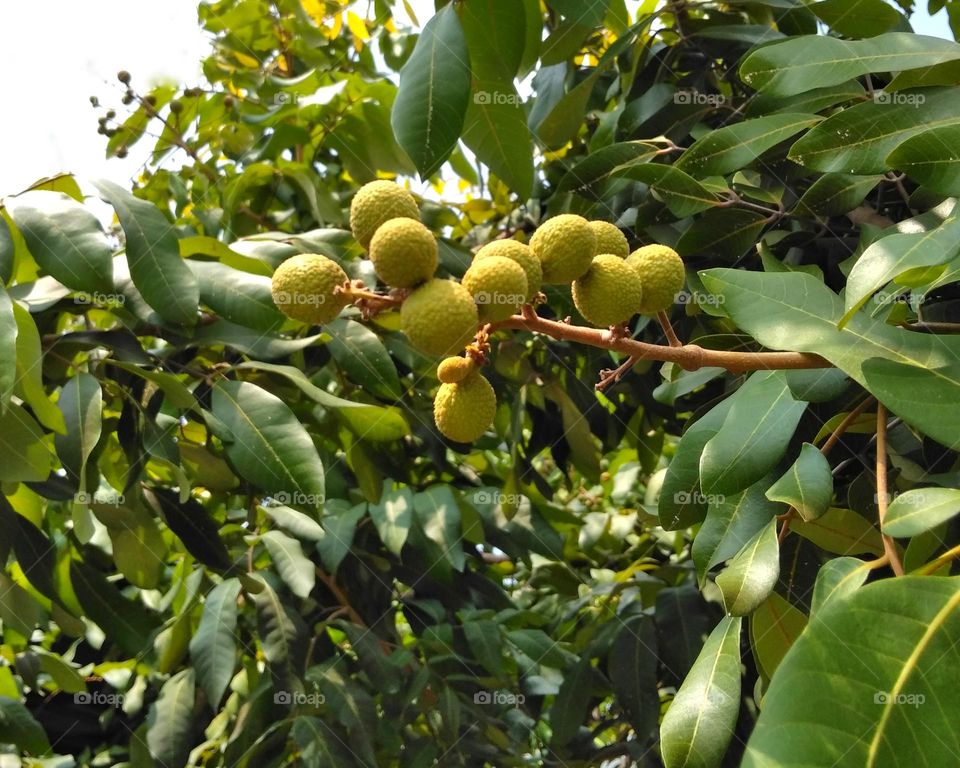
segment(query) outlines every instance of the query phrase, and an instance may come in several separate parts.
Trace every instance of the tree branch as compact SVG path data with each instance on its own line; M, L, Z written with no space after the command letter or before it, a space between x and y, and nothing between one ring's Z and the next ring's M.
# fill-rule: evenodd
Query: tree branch
M876 481L877 495L878 517L884 549L895 575L900 577L905 573L897 551L896 545L891 537L882 533L882 526L886 515L888 504L887 460L886 442L887 420L887 412L885 406L878 402L877 415Z

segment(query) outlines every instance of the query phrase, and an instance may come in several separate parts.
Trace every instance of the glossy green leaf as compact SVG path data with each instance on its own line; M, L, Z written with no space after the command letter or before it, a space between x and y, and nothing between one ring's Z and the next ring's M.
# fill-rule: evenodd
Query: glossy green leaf
M743 767L820 765L897 766L915 764L919 756L929 765L950 765L960 749L960 739L951 727L956 688L948 671L960 663L956 638L960 628L960 578L929 578L909 576L870 584L841 601L832 602L817 611L772 680L743 761Z
M61 412L49 398L43 380L43 351L39 332L36 324L28 311L18 304L14 304L13 311L17 326L16 345L16 375L14 393L28 404L37 420L44 426L59 434L66 434L66 426Z
M103 404L102 389L96 378L88 373L78 373L63 386L58 404L67 426L67 434L55 436L57 452L63 466L70 477L79 481L81 490L85 489L85 471L88 458L101 437L101 413Z
M268 531L261 537L280 576L294 594L300 597L307 597L312 590L315 582L315 569L313 564L304 554L299 542L279 531Z
M578 194L583 194L598 187L604 182L622 175L633 166L648 162L656 156L658 149L656 145L640 141L630 141L610 145L590 154L568 171L561 179L557 187L558 192L572 191Z
M481 79L476 85L467 109L463 132L463 141L483 164L515 191L521 200L527 200L532 194L534 177L533 156L533 142L519 96L510 80L489 80Z
M842 173L829 173L820 177L806 190L797 203L795 211L804 215L823 216L832 216L848 212L856 208L879 182L881 177L876 175L864 176Z
M948 195L960 195L960 158L953 149L960 144L960 125L954 124L941 127L936 127L914 134L895 147L886 158L887 165L905 173L913 179L933 191Z
M0 696L0 739L4 743L13 745L27 753L37 756L44 755L50 752L51 746L45 731L41 724L35 719L29 709L20 702L5 696Z
M838 555L870 554L879 556L884 552L879 530L862 516L850 509L838 508L831 508L824 515L812 521L794 520L790 530L809 540L822 549Z
M226 689L235 671L237 646L235 634L238 613L237 602L241 586L237 579L226 579L216 586L206 595L199 624L189 643L190 655L199 685L203 689L212 708L216 711Z
M738 617L725 617L713 630L691 670L678 690L663 719L660 731L661 755L666 768L715 768L719 766L731 739L739 711L740 689L740 636L742 619Z
M367 504L359 504L345 510L338 509L332 514L325 516L322 522L325 535L315 546L320 555L324 568L332 573L336 571L340 564L350 551L356 531L357 524L366 514Z
M903 16L890 5L880 0L820 0L809 5L810 10L822 21L840 35L853 38L867 38L876 36L895 28L903 20Z
M774 591L753 612L750 617L751 646L758 666L765 679L769 681L785 656L807 625L807 616Z
M137 198L114 182L103 180L95 184L104 200L114 207L126 237L126 254L133 282L148 304L165 319L181 325L192 325L196 324L199 299L199 291L196 279L180 255L176 231L160 210L150 202Z
M148 718L147 744L151 755L159 765L178 768L187 764L190 751L195 742L193 733L195 726L194 708L195 698L195 672L189 668L181 671L165 682L156 701L152 706Z
M610 0L597 0L596 2L584 3L579 0L550 0L548 4L570 21L587 26L594 26L598 24L604 19Z
M753 536L716 577L716 583L720 590L725 610L729 615L740 616L750 614L767 598L776 583L780 573L779 546L777 539L777 524L775 520Z
M647 616L638 616L625 620L614 639L608 658L608 676L619 704L625 711L633 728L640 734L649 734L656 728L659 712L657 665L658 658L656 637L653 621Z
M475 78L481 81L491 81L511 84L521 65L527 38L527 26L523 0L466 0L459 8L460 18L469 49L471 70Z
M301 497L301 504L316 509L322 505L324 498L324 469L310 436L287 405L274 395L249 382L221 381L213 389L212 412L227 431L222 436L226 457L241 475L269 494L283 492Z
M399 89L392 110L391 121L397 140L414 162L422 177L427 178L436 173L455 147L463 127L470 94L471 75L467 42L454 6L448 6L439 11L425 26L409 59L401 72Z
M619 175L648 184L673 214L678 217L686 217L718 205L721 201L717 195L688 174L672 165L653 163L630 164L618 172ZM734 214L725 224L733 225Z
M907 491L898 495L890 502L882 528L884 533L896 537L911 537L933 528L960 513L960 490L949 488L937 488L932 487Z
M143 489L144 497L157 512L191 555L200 562L216 570L224 571L231 566L231 558L219 534L219 526L200 502L193 498L181 499L176 492L167 488L156 487Z
M580 727L588 708L591 697L593 671L588 658L583 658L565 672L562 684L550 710L550 722L552 733L551 744L559 747L567 744L573 739Z
M427 537L441 547L444 558L458 571L462 571L465 564L465 554L463 548L461 528L461 513L456 499L450 487L445 485L437 485L415 495L413 501L415 515Z
M363 325L355 321L344 318L325 324L323 330L332 337L327 346L336 361L345 371L354 383L360 385L376 397L388 400L400 399L401 385L394 363L379 337Z
M740 66L740 76L750 87L776 95L788 95L836 84L874 72L898 71L932 66L948 61L960 58L960 46L950 41L909 33L894 32L861 41L842 40L834 37L809 35L792 38L759 48L745 58Z
M817 575L814 591L811 602L811 615L821 609L829 600L846 598L864 584L870 573L869 565L858 558L852 557L836 557L826 562L820 569Z
M819 122L821 118L814 115L799 113L779 113L727 125L710 132L687 149L674 164L676 168L694 176L704 176L723 175L744 168L756 162L763 153L801 131Z
M112 247L95 215L71 197L58 192L34 191L11 199L8 210L24 238L32 256L46 273L73 289L90 293L111 293L113 289L112 275L113 261Z
M506 674L503 661L503 640L498 623L490 620L477 619L466 621L463 627L466 640L475 659L489 672L494 676L502 677Z
M219 263L187 259L186 263L196 278L199 288L200 301L222 317L232 322L264 332L275 332L283 325L285 318L276 308L271 295L271 280L267 276L250 274Z
M309 768L324 768L331 765L344 766L353 766L355 763L348 747L331 727L319 717L302 715L295 718L291 730L292 738L298 749L298 759Z
M13 305L8 293L5 289L0 288L0 413L4 412L10 401L16 381L17 339L18 328Z
M708 211L696 219L691 227L685 231L678 241L676 249L681 256L690 257L700 254L707 254L723 259L728 262L738 259L748 251L753 249L767 221L767 217L762 213L752 210L728 208L722 208Z
M12 404L0 416L0 447L3 451L3 460L0 464L0 481L23 482L46 480L52 468L52 454L44 439L42 430L33 418L21 405Z
M833 494L833 478L830 465L825 456L816 447L809 443L804 443L796 460L789 470L782 476L767 490L766 495L768 499L785 503L795 508L803 520L812 520L824 514L829 507Z
M403 488L385 492L383 497L378 504L371 504L369 509L371 517L377 529L379 536L389 551L399 556L406 540L413 520L413 497L409 489Z

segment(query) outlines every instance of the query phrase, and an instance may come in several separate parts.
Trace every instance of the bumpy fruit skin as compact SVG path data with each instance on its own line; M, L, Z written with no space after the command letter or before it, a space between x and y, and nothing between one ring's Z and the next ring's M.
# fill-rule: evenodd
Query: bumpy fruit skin
M597 254L611 254L625 259L630 253L628 241L622 231L612 223L598 220L588 222L597 237Z
M652 244L636 250L627 258L626 263L634 269L640 277L643 288L643 299L639 312L648 315L653 315L670 307L674 302L677 293L682 290L685 280L684 266L681 257L670 247L658 244Z
M378 228L370 243L369 254L378 277L387 285L404 288L413 287L432 278L437 266L438 258L438 247L434 235L421 222L407 218L396 218L386 222Z
M415 199L409 192L393 182L384 180L377 180L364 185L355 195L351 204L350 217L350 224L354 237L364 248L368 248L371 240L379 227L387 221L396 218L420 219L419 209Z
M437 376L440 381L445 384L449 384L461 382L475 371L476 365L472 358L466 357L447 357L438 365Z
M543 278L541 264L528 245L511 239L504 239L494 241L483 246L474 256L474 262L494 256L509 258L521 266L527 279L527 291L526 302L530 302L540 290Z
M401 329L414 347L428 355L441 356L452 355L461 351L474 339L479 323L478 311L472 295L460 284L449 280L434 279L415 290L401 305Z
M434 402L434 415L436 424L440 432L450 440L463 443L473 442L483 435L492 424L496 413L496 395L490 383L480 373L474 372L459 383L445 383L440 386Z
M507 257L493 256L474 262L463 276L462 284L470 293L477 304L480 322L485 323L503 320L517 312L525 300L527 293L527 283L525 274L521 266Z
M271 285L272 297L279 310L289 317L309 324L322 324L334 319L349 302L345 296L335 294L334 289L348 281L348 276L338 264L325 256L314 254L300 254L287 259L274 272Z
M541 263L543 274L543 282L549 284L560 284L569 283L583 275L589 268L593 258L597 253L597 237L585 218L573 214L561 214L541 224L531 238L530 247Z
M610 254L602 254L595 257L587 273L572 283L572 294L575 305L583 317L594 326L603 327L619 325L628 320L640 310L644 290L639 277L633 269L620 257Z

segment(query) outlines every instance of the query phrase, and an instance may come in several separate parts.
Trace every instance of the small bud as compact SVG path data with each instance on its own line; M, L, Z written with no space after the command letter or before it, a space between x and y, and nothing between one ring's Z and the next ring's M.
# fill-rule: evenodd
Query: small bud
M98 128L97 133L102 135L106 135L107 131L105 127L101 124Z
M96 108L99 107L99 102L98 98L94 95L89 96L89 100L92 106Z
M116 117L116 113L115 111L111 109L106 112L106 119L112 119Z
M128 93L123 96L121 100L124 105L129 105L131 104L133 100L133 96Z
M179 114L183 111L183 106L181 102L177 100L173 100L170 104L170 110L172 114Z
M117 158L122 159L127 157L128 152L126 147L121 147L117 148L116 154Z
M130 84L131 76L129 72L125 70L122 70L117 73L117 77L120 82L124 84Z
M143 98L146 104L152 107L156 106L156 98L153 94L149 94Z
M106 117L102 117L98 118L98 123L100 126L104 126L108 122L108 118Z
M228 94L224 98L224 106L228 108L232 107L234 104L234 97Z

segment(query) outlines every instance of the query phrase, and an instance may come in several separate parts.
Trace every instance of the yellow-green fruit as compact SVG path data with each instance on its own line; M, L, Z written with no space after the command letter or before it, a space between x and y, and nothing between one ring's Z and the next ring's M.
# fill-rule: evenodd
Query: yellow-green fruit
M418 221L407 218L396 218L386 222L378 228L370 243L369 254L378 277L387 285L404 288L413 287L431 278L436 270L438 259L438 248L435 237L430 230Z
M678 292L682 290L685 280L684 265L679 255L670 247L658 244L652 244L641 248L633 252L625 261L639 274L643 288L643 299L639 312L648 315L653 315L672 306Z
M525 274L521 266L511 259L500 256L492 256L473 263L463 276L462 284L472 295L478 307L480 321L484 323L502 320L517 312L525 300L527 293L527 282Z
M437 356L451 355L460 352L474 339L479 323L478 311L472 295L460 284L449 280L435 279L414 290L401 306L401 329L414 347L426 354Z
M496 413L496 398L494 390L486 378L475 372L459 383L445 383L440 386L434 402L434 413L436 425L441 433L452 441L465 443L472 442L481 437L492 424Z
M630 253L628 241L620 229L610 222L598 220L588 222L597 237L597 254L612 254L625 259Z
M569 283L578 278L588 270L593 259L597 252L597 237L585 218L573 214L561 214L541 224L531 238L530 247L541 263L544 283L553 284Z
M521 266L527 279L527 291L526 302L531 301L540 290L542 282L542 268L539 260L533 253L529 246L512 239L504 239L494 241L482 247L474 256L474 262L493 256L499 256L511 259Z
M384 180L377 180L364 185L355 195L351 204L350 217L350 224L354 237L364 248L368 248L371 240L379 227L387 221L396 218L407 218L419 220L420 216L416 200L409 192L393 182Z
M440 381L445 384L457 383L462 381L475 370L475 363L471 357L447 357L439 365L437 371L437 376Z
M583 317L594 326L603 327L618 325L628 320L639 311L644 291L639 277L633 269L620 257L610 254L602 254L595 257L587 273L572 283L572 294L575 305Z
M349 302L345 296L335 294L335 288L347 282L348 276L338 264L325 256L314 254L300 254L287 259L274 272L271 285L272 296L275 304L288 317L312 324L326 323L336 317Z

